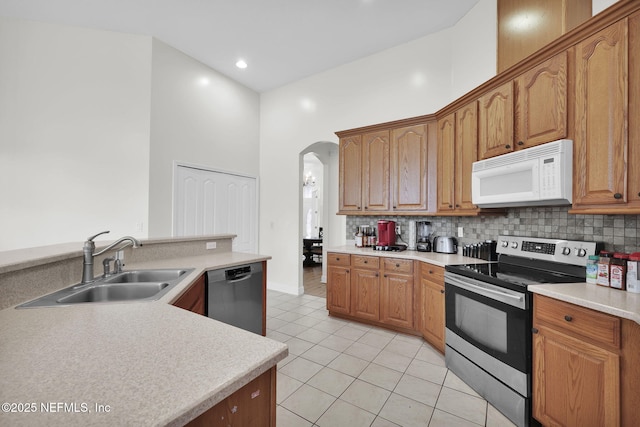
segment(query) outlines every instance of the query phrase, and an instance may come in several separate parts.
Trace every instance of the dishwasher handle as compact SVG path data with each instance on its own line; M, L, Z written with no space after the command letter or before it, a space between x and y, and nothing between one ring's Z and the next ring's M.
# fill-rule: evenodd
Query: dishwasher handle
M227 280L228 285L229 284L233 284L244 281L250 279L253 275L254 274L250 272L250 273L244 275L234 276L237 278Z

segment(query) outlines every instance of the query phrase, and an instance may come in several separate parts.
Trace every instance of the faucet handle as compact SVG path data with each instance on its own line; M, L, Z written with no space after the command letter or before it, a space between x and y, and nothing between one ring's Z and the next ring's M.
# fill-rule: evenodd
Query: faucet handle
M109 233L111 231L105 231L98 233L92 236L87 238L87 241L93 241L96 237L100 235Z

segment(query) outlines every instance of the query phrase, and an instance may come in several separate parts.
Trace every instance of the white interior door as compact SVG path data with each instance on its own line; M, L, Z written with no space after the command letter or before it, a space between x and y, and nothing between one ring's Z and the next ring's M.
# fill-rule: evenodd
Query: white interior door
M233 251L257 253L257 201L256 178L180 165L176 165L174 176L174 204L173 208L174 236L195 236L217 234L236 234L237 236L233 241Z

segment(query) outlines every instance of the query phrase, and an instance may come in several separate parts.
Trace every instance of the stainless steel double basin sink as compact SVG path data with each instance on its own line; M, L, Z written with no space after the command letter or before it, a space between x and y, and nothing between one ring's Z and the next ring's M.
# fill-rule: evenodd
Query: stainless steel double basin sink
M23 308L72 305L82 303L99 303L137 301L150 301L157 300L168 292L195 269L153 269L151 270L137 270L127 271L96 280L87 284L77 284L44 296L16 307Z

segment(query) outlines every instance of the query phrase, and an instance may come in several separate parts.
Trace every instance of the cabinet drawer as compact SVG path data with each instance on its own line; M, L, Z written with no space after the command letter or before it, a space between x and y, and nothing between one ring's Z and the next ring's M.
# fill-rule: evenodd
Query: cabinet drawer
M369 256L353 255L352 260L352 267L364 268L379 269L379 257L373 256Z
M388 258L384 258L384 268L385 272L393 272L409 274L413 273L413 261L409 260Z
M328 264L332 266L349 266L350 264L350 256L349 254L337 253L328 253L327 256L328 260Z
M442 267L426 263L421 263L421 273L422 277L433 282L440 283L444 284L444 268Z
M534 295L534 322L541 321L545 322L567 332L596 341L604 345L620 348L620 318L572 304L539 295Z

